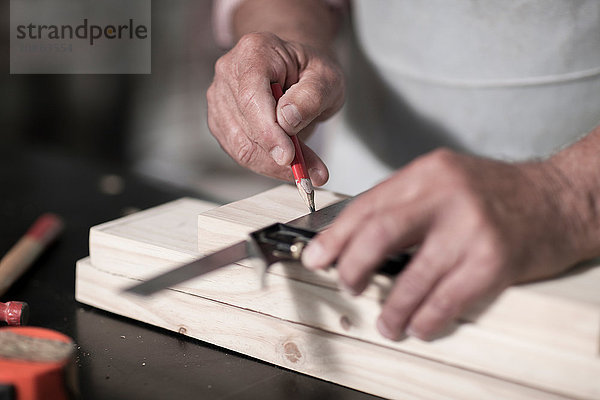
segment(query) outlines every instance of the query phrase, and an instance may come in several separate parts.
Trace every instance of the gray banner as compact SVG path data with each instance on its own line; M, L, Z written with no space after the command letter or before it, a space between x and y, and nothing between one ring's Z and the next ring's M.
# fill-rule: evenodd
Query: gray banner
M10 74L151 74L151 0L10 0Z

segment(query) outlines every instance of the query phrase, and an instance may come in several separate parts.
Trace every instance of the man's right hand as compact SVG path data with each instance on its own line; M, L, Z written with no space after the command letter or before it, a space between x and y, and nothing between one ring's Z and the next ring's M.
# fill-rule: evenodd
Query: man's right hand
M216 62L214 79L207 92L209 128L224 150L239 164L261 174L285 180L292 180L290 165L294 157L294 148L289 136L310 131L315 122L327 119L340 109L344 100L344 82L342 70L332 55L324 51L295 42L285 41L271 33L251 33L242 37L234 48ZM301 144L311 179L316 186L323 185L328 179L328 172L324 163L310 148ZM277 104L271 92L270 83L278 82L287 90Z

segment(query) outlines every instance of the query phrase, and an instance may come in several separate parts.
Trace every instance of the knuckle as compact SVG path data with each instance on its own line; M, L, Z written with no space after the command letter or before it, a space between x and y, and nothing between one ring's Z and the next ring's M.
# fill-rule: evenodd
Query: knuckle
M460 156L451 150L445 148L441 148L435 150L423 157L422 162L426 168L443 178L455 185L460 184L462 180L463 172L461 166Z
M461 215L463 226L471 232L478 243L482 243L495 240L493 232L492 215L487 208L486 204L479 198L477 194L467 190L457 190L449 200L452 204L456 213Z
M324 81L329 89L333 91L339 91L343 94L345 90L345 86L344 82L343 73L339 67L335 66L328 66L324 71Z
M221 137L224 137L228 129L230 130L234 128L222 118L223 113L220 110L220 103L217 91L213 83L206 92L207 106L206 115L208 128L211 133L217 140L221 141Z
M439 316L441 318L445 318L456 315L457 311L457 304L454 299L447 295L440 294L438 295L433 295L428 302L428 306L430 310L435 316Z
M502 249L503 245L501 240L492 233L490 232L485 232L479 237L481 238L477 246L479 258L484 262L489 265L494 264L502 253Z
M506 235L494 222L486 211L480 208L479 210L474 210L471 217L472 230L476 236L474 238L472 253L481 261L488 263L496 263L501 260L504 254L510 254L510 239Z
M217 59L215 63L215 75L218 76L222 76L227 74L229 70L229 68L231 64L227 55L224 55Z
M238 46L243 49L248 50L254 50L260 48L264 46L273 39L274 35L269 33L248 33L241 37L238 42Z
M327 93L323 85L310 83L309 85L304 85L298 93L298 104L300 109L300 113L307 116L310 115L314 117L322 112L322 109L325 103L325 97Z
M400 277L400 283L405 296L410 297L422 296L428 289L430 285L431 278L425 273L421 271L423 268L418 269L414 269L405 271Z
M439 148L417 158L404 169L413 175L435 179L436 183L436 189L454 192L458 189L459 179L461 174L459 156L452 151L445 148Z
M367 239L367 243L371 243L372 246L381 247L386 247L386 243L393 239L393 235L390 229L390 225L389 220L378 218L369 223L365 228L365 235Z
M345 98L345 83L343 74L339 68L334 66L327 66L322 72L321 79L318 83L319 87L317 92L321 94L317 97L322 101L317 105L320 112L328 110L338 110L342 105Z
M452 165L455 161L458 155L453 151L447 148L442 147L435 150L431 152L429 156L433 162L440 163L438 164L444 165L448 164Z
M215 102L215 87L214 83L210 85L206 92L206 97L207 103L209 108L207 109L210 115L211 107Z
M238 163L243 166L248 166L253 163L257 156L258 151L258 147L253 141L246 140L239 144L235 151L235 158Z
M248 109L250 109L255 103L257 94L255 90L249 89L245 89L240 91L238 96L240 107L240 111L241 109L242 113L246 113Z
M477 262L476 267L471 271L472 277L472 281L483 290L502 286L506 283L511 282L516 274L517 268L508 268L504 258L510 251L504 249L504 245L499 243L495 240L481 242L474 251L476 252Z

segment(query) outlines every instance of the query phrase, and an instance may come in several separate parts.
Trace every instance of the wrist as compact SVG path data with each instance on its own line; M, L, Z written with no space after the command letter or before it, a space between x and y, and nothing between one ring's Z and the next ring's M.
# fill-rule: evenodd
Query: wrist
M328 6L324 0L244 0L235 10L232 17L232 28L235 42L246 34L256 32L270 32L287 41L295 42L321 50L331 52L333 43L337 32L340 18L340 11Z
M564 239L570 243L570 247L575 251L577 262L592 258L600 255L600 194L599 177L594 167L590 171L585 164L585 156L578 151L577 146L573 146L558 153L541 163L550 181L553 194L559 210L559 216L565 229Z

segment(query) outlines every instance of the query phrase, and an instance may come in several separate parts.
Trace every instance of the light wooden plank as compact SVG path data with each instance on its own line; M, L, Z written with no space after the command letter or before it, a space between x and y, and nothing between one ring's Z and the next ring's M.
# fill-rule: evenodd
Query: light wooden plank
M580 304L563 302L559 299L543 298L539 293L524 291L527 287L511 288L510 297L503 295L500 299L505 305L496 310L498 316L509 321L501 324L502 319L488 318L487 323L461 325L454 334L429 345L413 339L397 343L387 342L373 330L373 321L378 312L378 301L385 293L387 280L379 276L377 285L372 285L367 294L356 299L344 299L335 288L335 270L322 274L314 274L303 269L276 264L268 277L269 288L268 292L256 292L257 283L251 270L240 266L233 266L183 285L179 289L239 306L253 309L278 318L306 323L333 332L355 337L389 347L473 369L481 370L508 379L529 383L583 397L598 393L598 385L593 377L599 376L597 359L580 357L591 353L572 352L568 346L556 346L551 339L562 336L547 335L542 329L550 324L557 324L552 320L535 321L536 313L528 316L536 322L532 327L511 329L530 333L530 337L519 335L506 328L515 325L513 315L516 306L521 311L518 316L525 316L519 290L529 296L525 306L534 311L538 306L546 316L549 312L543 308L550 304L555 310L579 317L597 317L597 309L581 310ZM92 243L93 265L112 273L129 277L146 278L149 271L155 272L155 267L166 269L173 267L173 258L183 263L200 254L192 250L193 244L188 241L180 244L179 252L172 246L161 254L159 241L151 230L117 226L119 231L113 234L114 227L102 230L104 236L103 249ZM193 237L191 226L183 222L190 218L178 210L176 219L166 212L160 218L182 229L176 236ZM124 231L144 232L145 243L135 243L134 235L124 239L131 241L123 244L119 235ZM252 214L247 213L245 218L246 230L252 226ZM266 211L274 207L267 201L258 201ZM487 316L499 303L495 303L482 317ZM306 300L317 298L322 301L306 304ZM216 220L214 211L210 211L210 221ZM205 228L215 229L215 223L206 224ZM113 248L115 241L119 242L120 251ZM238 241L231 231L229 240ZM151 240L159 244L149 249ZM565 332L565 327L559 325L559 332ZM295 188L291 193L297 202Z
M183 198L111 221L90 228L90 241L94 240L94 234L109 232L111 236L115 235L120 238L150 245L157 245L162 249L172 250L197 255L196 217L190 218L219 206L214 203L191 198Z
M92 262L96 265L125 265L125 270L130 269L139 276L149 277L164 271L180 263L187 262L199 256L197 248L197 215L213 208L217 204L190 198L184 198L90 228L90 255Z
M392 342L380 336L373 326L379 311L369 297L351 297L335 289L319 286L273 274L268 275L267 290L260 290L253 268L233 265L219 271L177 286L177 290L253 311L282 320L295 321L330 332L354 338L389 348L424 357L476 371L482 371L501 378L567 394L574 397L595 398L600 394L600 385L596 378L600 373L600 360L594 357L580 355L526 341L470 323L454 326L455 332L441 339L428 343L412 338L397 342ZM280 269L289 271L302 267L282 264Z
M565 399L558 395L454 367L368 343L329 333L300 324L267 316L254 311L225 304L175 290L166 290L160 295L148 299L130 296L126 297L121 296L122 289L131 285L135 280L115 275L94 267L88 258L77 262L76 299L81 302L118 314L183 334L287 368L346 386L384 397L402 399L473 399L494 398L527 399Z

